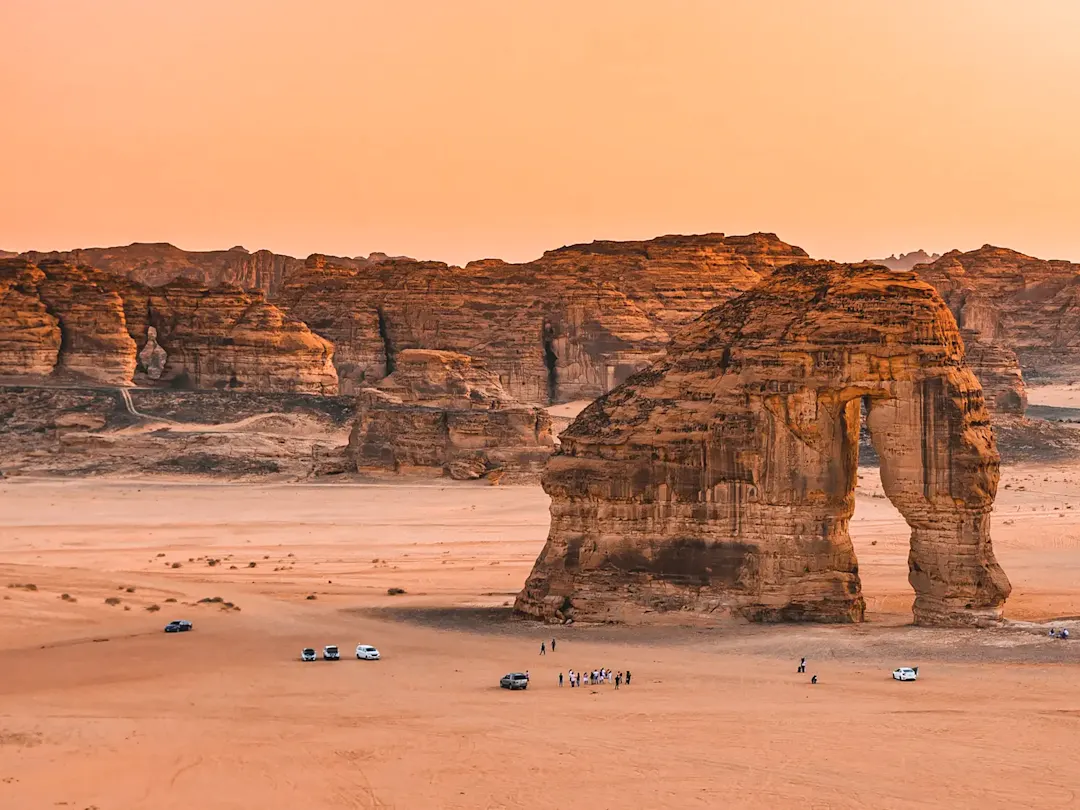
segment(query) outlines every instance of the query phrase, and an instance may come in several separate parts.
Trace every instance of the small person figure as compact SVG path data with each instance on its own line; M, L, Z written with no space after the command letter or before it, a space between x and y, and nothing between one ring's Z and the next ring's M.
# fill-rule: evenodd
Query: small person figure
M563 684L564 677L562 672L560 672L558 678L559 686L560 688L564 685Z
M556 639L552 638L550 646L551 651L555 653L556 647Z
M631 673L628 669L626 672L626 685L629 686L631 681Z
M546 649L545 642L542 642L541 645L540 651L540 655L542 656L546 655Z
M815 675L813 675L811 680L811 684L817 684L818 681L816 673Z
M614 681L615 689L619 690L622 677L620 672L619 674L616 674Z
M804 656L801 660L797 670L798 673L805 673L806 669L806 659Z

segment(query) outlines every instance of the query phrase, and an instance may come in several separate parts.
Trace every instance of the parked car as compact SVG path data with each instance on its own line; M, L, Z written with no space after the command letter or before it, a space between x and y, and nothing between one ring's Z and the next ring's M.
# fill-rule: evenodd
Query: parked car
M301 661L314 661L317 659L317 655L315 649L311 648L303 648L301 655Z
M893 679L899 681L916 681L918 675L917 668L902 667L893 671L892 676Z
M380 654L378 649L372 646L360 644L356 648L356 658L364 660L380 660Z
M326 660L339 660L340 656L339 650L336 645L326 645L323 650L323 658Z
M182 632L186 632L193 629L193 625L191 621L185 620L178 620L169 622L164 629L165 633Z
M512 690L522 689L527 689L529 681L529 676L525 673L510 673L500 678L500 687Z

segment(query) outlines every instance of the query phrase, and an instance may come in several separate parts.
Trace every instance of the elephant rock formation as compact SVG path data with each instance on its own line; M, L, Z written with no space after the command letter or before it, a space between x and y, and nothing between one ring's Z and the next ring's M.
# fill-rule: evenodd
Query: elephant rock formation
M854 509L860 420L863 410L880 460L884 491L912 527L908 578L915 591L914 621L928 625L978 625L998 621L1011 587L992 550L988 524L999 477L999 459L979 383L965 363L964 346L952 314L935 289L912 274L877 266L804 261L778 269L752 290L706 313L678 333L664 356L588 407L561 436L562 446L549 463L542 482L552 499L549 539L515 605L518 611L544 620L643 621L646 613L679 610L768 621L862 621L864 609L857 562L847 528Z

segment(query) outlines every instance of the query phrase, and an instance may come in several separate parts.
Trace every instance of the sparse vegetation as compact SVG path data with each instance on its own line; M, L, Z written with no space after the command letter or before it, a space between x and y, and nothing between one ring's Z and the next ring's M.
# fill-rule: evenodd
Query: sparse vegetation
M71 602L75 602L78 600L72 596L68 593L62 593L59 598L64 601Z
M178 599L171 597L170 597L163 600L167 603L176 603Z
M136 592L136 588L132 586L130 586L124 589L128 593L134 593Z
M401 595L406 594L406 590L404 588L396 587L392 587L387 589L387 594L392 596L393 595Z
M306 598L306 600L316 600L317 598L316 594L309 594Z
M8 585L9 588L21 589L29 591L38 591L36 584L30 583L21 584L13 583Z
M155 555L158 557L158 558L166 556L164 552L160 552Z
M207 565L211 567L217 566L221 560L214 558L207 558Z
M106 605L113 606L119 605L121 603L121 599L117 597L109 597L104 600Z
M247 567L250 568L254 568L258 565L255 561L250 561L252 562L249 562Z
M171 568L176 569L181 568L182 564L179 562L174 562L171 564Z
M224 602L223 598L219 596L214 597L206 597L199 600L198 599L198 603L203 604L215 604Z
M155 604L151 604L145 608L148 612L156 612L161 609L159 605Z

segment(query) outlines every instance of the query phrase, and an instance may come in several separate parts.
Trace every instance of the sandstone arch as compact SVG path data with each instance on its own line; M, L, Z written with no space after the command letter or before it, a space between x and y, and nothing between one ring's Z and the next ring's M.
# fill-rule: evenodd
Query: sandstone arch
M764 620L861 621L864 611L857 562L848 532L857 466L860 410L865 402L886 493L912 526L909 579L915 590L915 623L946 625L981 624L998 620L1011 585L993 556L988 523L998 480L999 460L979 383L964 362L964 348L952 314L932 287L910 274L876 266L807 262L782 268L751 291L705 314L677 335L663 358L591 405L562 435L562 448L550 461L542 483L552 499L550 535L515 606L521 612L544 619L642 620L646 613L683 610Z

